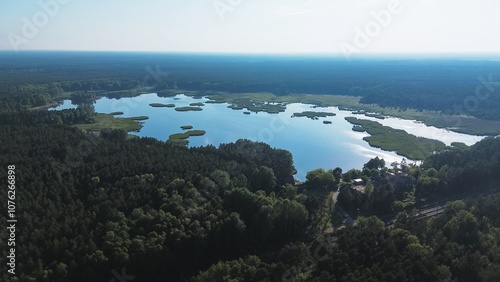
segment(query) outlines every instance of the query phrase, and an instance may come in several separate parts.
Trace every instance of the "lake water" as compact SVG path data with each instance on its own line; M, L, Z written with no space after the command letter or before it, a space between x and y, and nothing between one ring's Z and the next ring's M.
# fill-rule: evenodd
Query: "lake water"
M235 110L228 108L228 104L205 104L202 111L177 112L172 108L148 106L152 103L174 103L176 107L187 106L194 102L206 102L207 98L197 99L183 95L178 95L174 97L159 97L155 94L144 94L136 97L116 99L102 98L94 104L96 112L107 113L119 111L125 113L117 117L148 116L148 120L142 121L143 127L140 131L131 134L143 137L152 137L165 141L171 134L183 132L181 125L192 125L194 129L206 130L205 136L189 137L189 146L202 146L210 144L217 146L223 143L230 143L242 138L268 143L273 147L285 149L292 153L297 171L296 178L304 180L307 172L317 168L329 169L339 167L346 171L352 168L360 169L368 160L377 156L386 160L387 165L394 161L401 161L403 157L393 153L370 147L362 138L369 134L351 131L352 125L343 119L348 116L355 116L360 118L374 120L385 125L404 130L415 135L440 140L449 145L452 142L462 142L471 146L484 137L456 133L412 121L395 118L387 118L383 120L353 114L348 111L341 111L336 107L320 108L312 109L312 105L295 103L288 104L285 112L277 114L270 114L262 112L245 115L243 110ZM335 113L336 116L314 120L304 117L291 117L294 113L308 110L330 112ZM54 110L76 107L67 100L60 105ZM322 120L329 120L333 124L323 124Z

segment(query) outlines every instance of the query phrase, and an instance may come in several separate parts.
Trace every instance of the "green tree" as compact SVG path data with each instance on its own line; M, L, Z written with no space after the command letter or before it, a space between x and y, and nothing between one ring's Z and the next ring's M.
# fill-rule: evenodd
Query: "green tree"
M322 168L318 168L307 173L306 175L306 179L305 186L311 189L325 189L327 190L336 188L336 187L338 183L333 174L331 171L326 171Z
M269 193L273 191L275 191L274 190L276 186L276 178L272 169L268 167L262 165L259 169L255 169L252 174L251 179L251 186L253 191L262 190L263 190Z

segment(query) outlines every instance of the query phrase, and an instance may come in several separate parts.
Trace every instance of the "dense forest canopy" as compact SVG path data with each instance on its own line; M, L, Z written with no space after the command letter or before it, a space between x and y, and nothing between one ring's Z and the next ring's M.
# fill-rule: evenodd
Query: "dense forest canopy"
M500 202L498 173L500 169L500 138L489 137L472 146L453 146L427 157L420 166L403 161L387 164L384 159L374 158L361 167L345 171L337 167L310 171L304 183L295 183L293 158L289 152L263 143L240 140L227 144L190 148L150 138L131 137L121 130L81 131L73 125L94 123L97 115L91 105L83 103L75 109L52 111L28 109L34 106L42 106L69 90L74 100L83 101L95 98L99 91L118 91L147 85L156 89L180 88L201 91L273 91L281 95L299 92L358 95L365 101L404 108L411 99L420 99L411 107L432 108L459 101L465 95L474 95L478 75L499 74L496 62L432 61L406 62L386 61L370 65L363 61L347 64L337 59L293 59L281 57L190 56L190 65L185 55L145 54L137 61L137 54L107 53L48 53L30 52L17 57L1 52L0 151L4 166L15 165L18 228L16 232L16 276L3 272L2 281L109 281L121 274L133 276L136 281L500 281ZM476 115L497 119L497 98L492 97ZM156 81L150 73L158 65L171 73ZM389 98L397 92L404 92L408 99ZM0 264L6 265L7 249L3 247ZM430 206L440 213L424 216ZM0 193L0 202L7 203L7 193ZM5 167L0 173L2 179L8 179ZM353 183L354 179L363 183L363 189ZM8 214L2 211L2 220L6 222ZM1 237L6 238L7 230L2 228Z

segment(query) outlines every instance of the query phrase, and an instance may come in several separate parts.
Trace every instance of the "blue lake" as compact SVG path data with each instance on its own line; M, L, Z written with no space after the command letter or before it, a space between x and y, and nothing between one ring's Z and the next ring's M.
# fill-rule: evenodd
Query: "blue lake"
M183 132L181 125L192 125L194 129L206 130L205 136L189 137L189 146L202 146L210 144L217 146L223 143L230 143L242 138L268 143L273 147L285 149L292 153L295 166L298 172L295 177L304 181L306 173L316 168L328 169L337 167L341 167L344 171L354 168L360 169L368 160L377 156L385 159L387 164L396 161L400 161L404 158L394 153L370 147L362 138L369 134L352 131L352 125L343 119L348 116L357 116L348 111L341 111L334 107L311 109L312 105L295 103L287 105L286 111L278 114L270 114L262 112L245 115L243 110L235 110L228 108L228 104L205 104L202 111L177 112L174 108L158 107L151 107L149 103L174 103L176 107L185 106L195 102L206 102L207 98L197 99L183 95L178 95L174 97L159 97L153 93L130 98L113 99L101 98L94 104L96 112L107 113L120 111L125 114L116 117L149 116L148 120L142 121L143 126L141 130L132 134L143 137L153 137L163 141L167 140L170 134ZM387 118L382 120L361 116L365 119L371 119L394 128L403 129L414 135L440 140L447 144L457 141L472 145L484 137L467 135L427 126L413 121L394 118ZM334 112L336 116L314 120L304 117L291 117L294 113L308 110ZM60 105L54 110L76 107L67 100ZM323 124L322 120L329 120L333 124Z

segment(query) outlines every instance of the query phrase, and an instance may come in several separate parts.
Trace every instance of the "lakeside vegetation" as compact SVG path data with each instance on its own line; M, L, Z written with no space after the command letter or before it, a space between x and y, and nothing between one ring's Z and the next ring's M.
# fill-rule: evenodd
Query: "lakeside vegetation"
M117 118L113 116L115 115L109 114L97 113L94 117L94 123L78 124L74 126L84 131L99 132L106 130L123 130L126 132L138 132L143 127L140 123L130 118Z
M358 125L354 125L352 128L353 131L358 132L366 132L366 129L362 126Z
M346 117L345 120L354 125L353 130L359 132L366 131L371 135L362 139L366 141L373 147L379 148L383 150L391 151L395 151L397 154L413 160L421 160L437 152L445 151L446 145L440 141L416 136L408 133L406 131L392 128L373 121L358 119L354 117Z
M125 112L117 111L116 112L112 112L109 114L114 115L123 115L124 113Z

